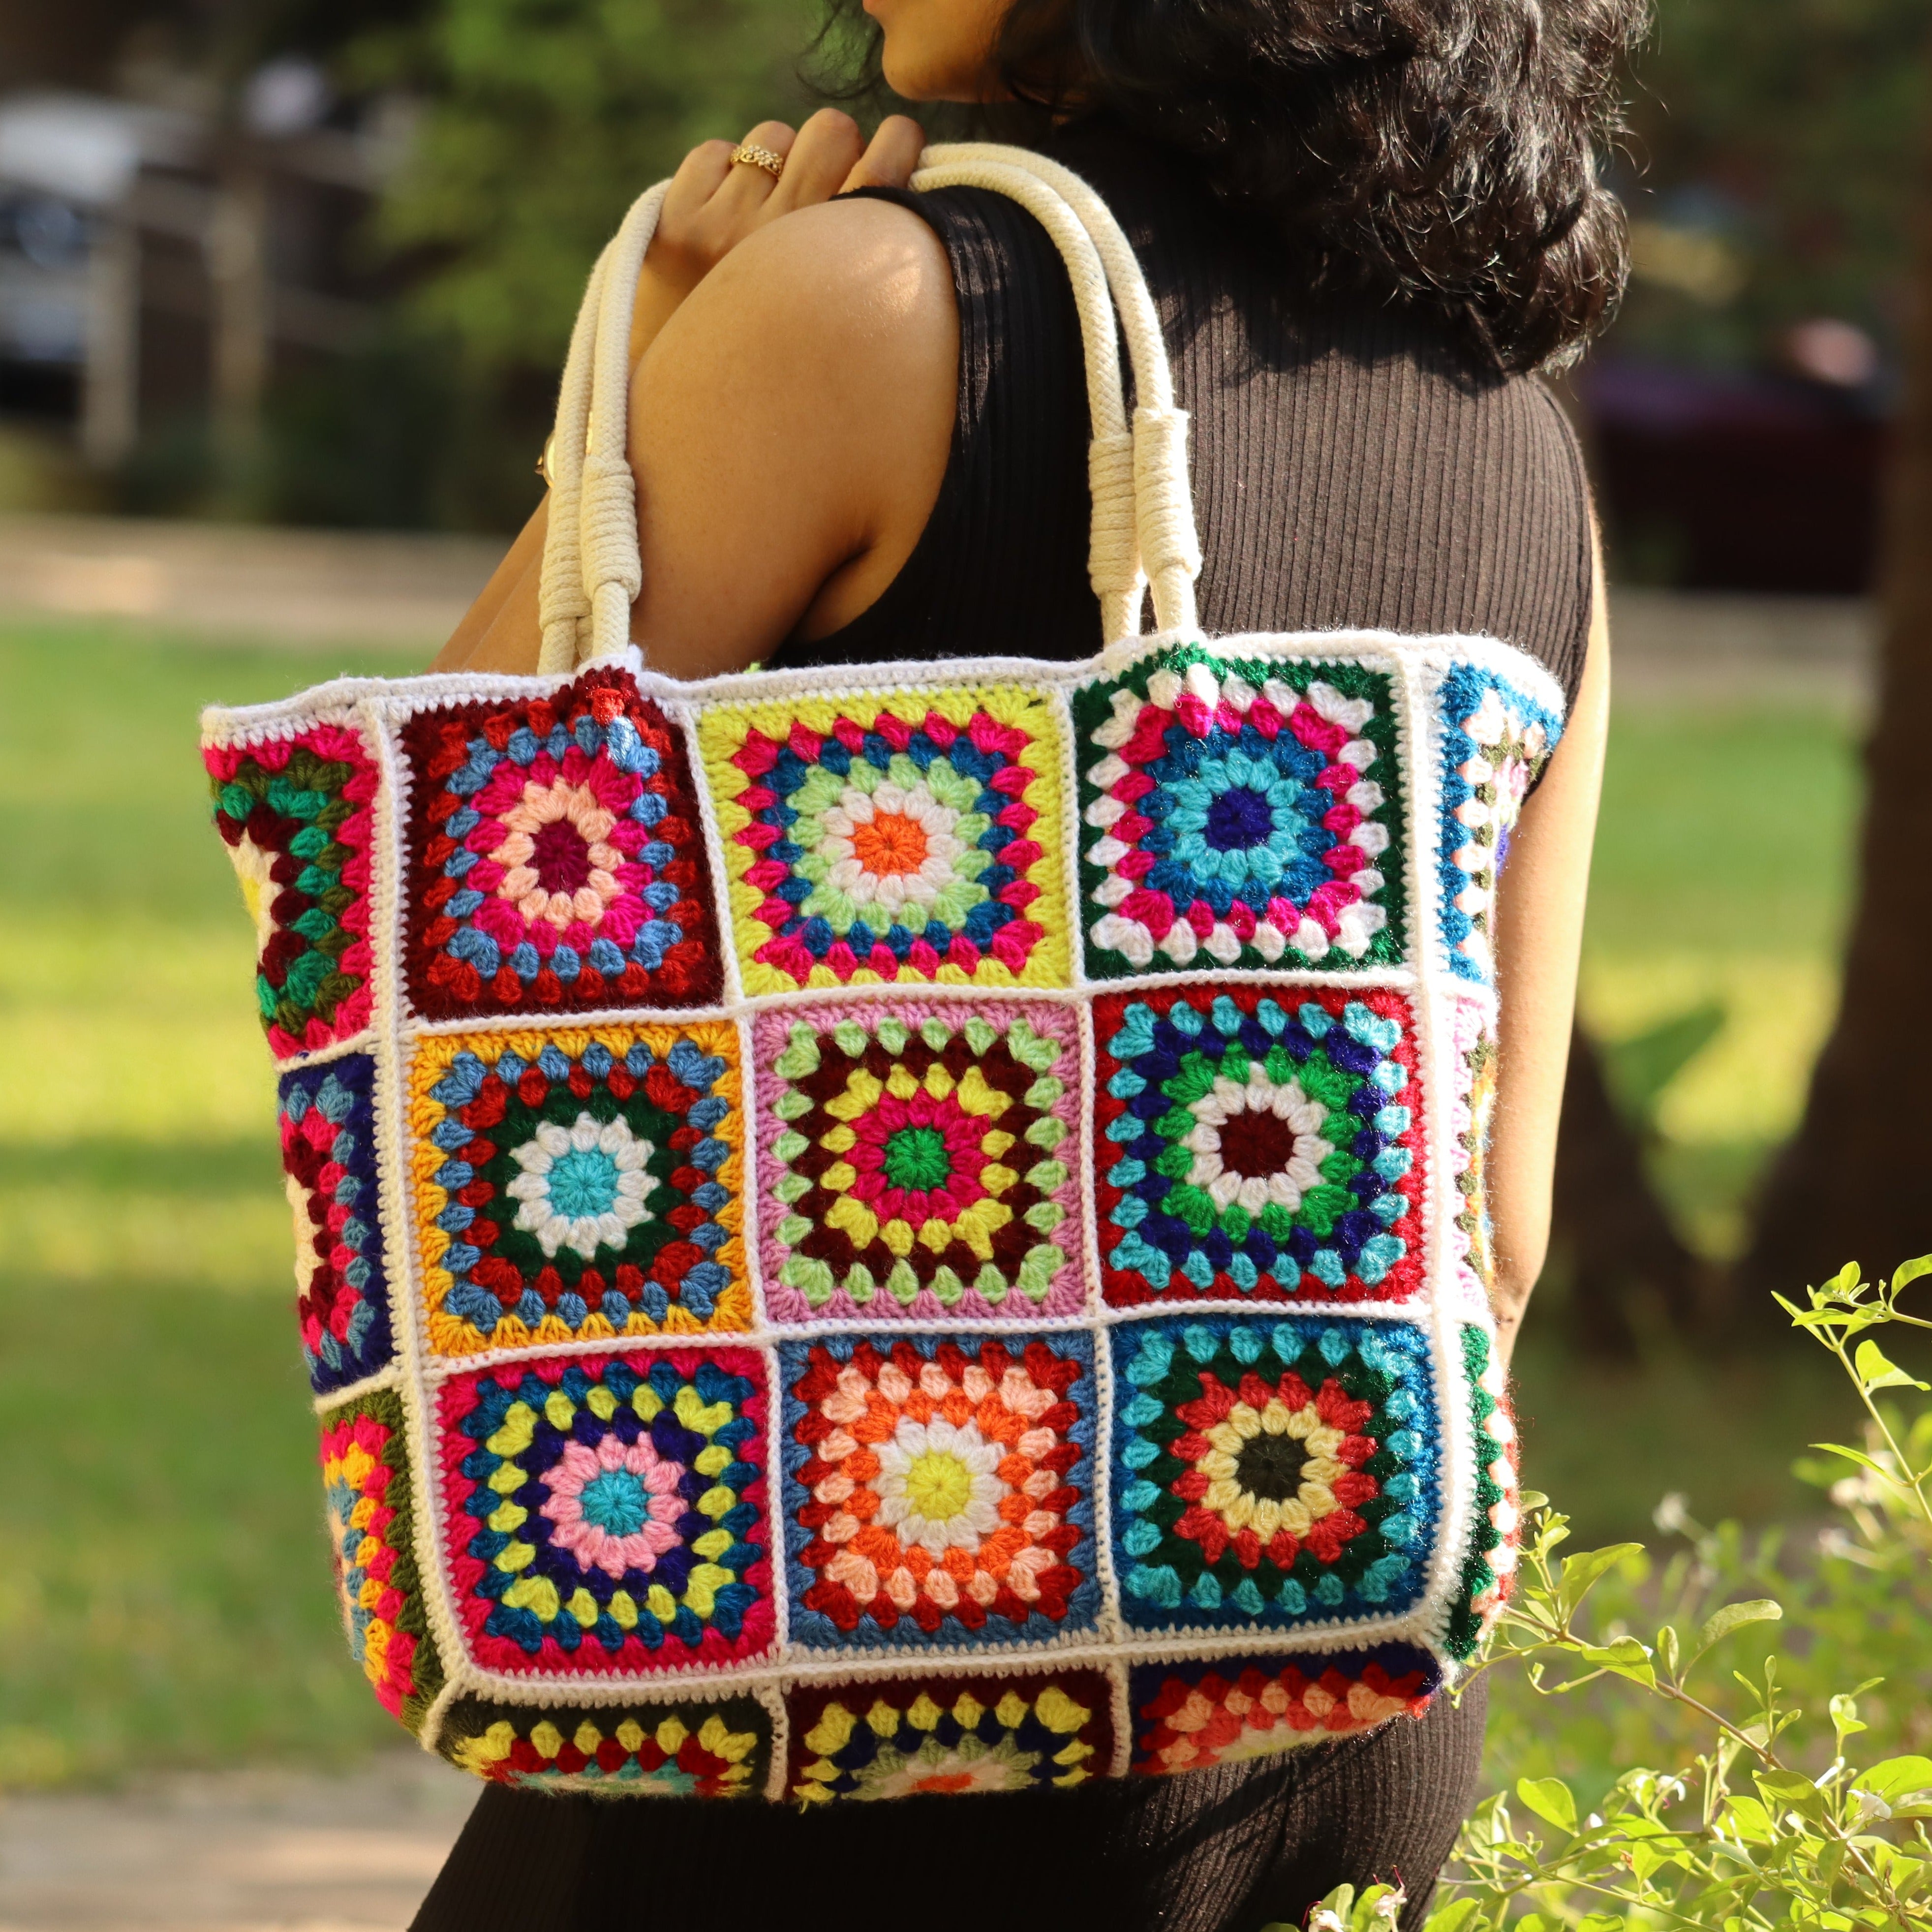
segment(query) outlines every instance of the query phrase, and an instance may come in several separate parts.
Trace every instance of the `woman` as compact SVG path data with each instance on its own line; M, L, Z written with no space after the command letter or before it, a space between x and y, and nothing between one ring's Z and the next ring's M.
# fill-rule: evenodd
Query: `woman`
M1497 938L1504 1014L1502 1083L1491 1161L1497 1314L1506 1351L1540 1267L1607 704L1607 652L1591 518L1574 438L1532 370L1574 355L1609 312L1622 278L1619 218L1596 182L1593 142L1608 130L1613 64L1640 22L1634 0L868 0L889 85L908 100L1043 105L1044 144L1099 188L1130 230L1160 308L1192 432L1208 632L1358 627L1497 635L1544 661L1570 695L1570 728L1516 831ZM994 652L1070 659L1091 652L1098 615L1087 578L1086 412L1075 314L1060 260L1031 218L990 192L904 193L924 138L910 119L888 119L866 147L849 118L831 112L695 149L679 171L638 290L630 428L644 570L632 628L653 668L675 675ZM422 1928L710 1925L1030 1923L1231 1931L1289 1921L1340 1882L1401 1882L1418 1924L1476 1784L1484 1717L1480 1682L1462 1702L1354 1738L1178 1778L1094 1784L1064 1795L920 1798L802 1818L783 1809L605 1804L489 1790L418 1922ZM527 670L536 664L541 509L440 658L438 667Z

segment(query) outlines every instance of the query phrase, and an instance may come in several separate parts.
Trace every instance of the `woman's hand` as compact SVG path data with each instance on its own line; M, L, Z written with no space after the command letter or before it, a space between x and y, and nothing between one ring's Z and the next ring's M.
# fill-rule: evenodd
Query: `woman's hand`
M762 122L746 135L744 145L764 147L785 158L785 166L777 180L764 168L730 161L734 144L717 140L692 150L676 174L640 278L629 350L633 368L686 297L736 244L781 214L828 201L840 193L864 187L904 187L916 167L925 145L924 131L908 117L893 116L884 122L868 146L849 116L828 109L814 114L796 130L779 122ZM547 497L430 668L440 671L465 668L526 674L536 669L540 640L537 624L542 554L547 523Z
M640 277L629 351L634 367L684 298L739 242L781 215L862 187L904 188L916 166L926 141L923 130L907 116L887 118L867 146L850 116L829 108L814 113L796 130L778 121L762 122L746 134L742 145L763 148L784 158L784 171L776 179L765 167L733 161L734 144L721 140L706 142L690 152L675 175Z

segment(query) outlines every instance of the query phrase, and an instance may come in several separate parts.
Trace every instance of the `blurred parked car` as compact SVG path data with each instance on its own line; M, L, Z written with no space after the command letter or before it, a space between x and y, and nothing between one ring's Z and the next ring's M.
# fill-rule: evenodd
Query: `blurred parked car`
M1791 373L1720 373L1607 358L1588 365L1576 382L1613 566L1623 578L1682 588L1855 596L1870 589L1878 544L1881 488L1890 434L1875 350L1849 325L1822 321L1800 326L1783 346Z

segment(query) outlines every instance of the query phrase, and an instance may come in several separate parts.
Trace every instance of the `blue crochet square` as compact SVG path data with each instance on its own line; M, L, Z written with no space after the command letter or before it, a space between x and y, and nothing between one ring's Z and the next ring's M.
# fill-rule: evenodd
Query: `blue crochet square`
M1223 967L1354 969L1402 960L1405 859L1396 681L1389 670L1352 662L1226 658L1192 645L1152 654L1118 680L1097 681L1072 698L1080 771L1082 910L1087 971L1098 979Z
M1442 686L1442 740L1438 864L1442 937L1451 970L1463 980L1486 985L1493 977L1493 920L1497 885L1522 802L1562 734L1562 717L1527 697L1508 680L1480 665L1461 664L1450 670Z
M279 1121L286 1191L295 1216L297 1309L304 1353L312 1385L318 1394L348 1386L374 1373L392 1359L393 1351L374 1139L373 1058L358 1053L286 1074L278 1084Z
M1204 1316L1123 1324L1111 1331L1114 1388L1111 1480L1112 1546L1124 1619L1132 1628L1288 1628L1356 1622L1407 1610L1421 1597L1442 1506L1440 1437L1425 1329L1396 1321L1312 1318L1281 1320Z

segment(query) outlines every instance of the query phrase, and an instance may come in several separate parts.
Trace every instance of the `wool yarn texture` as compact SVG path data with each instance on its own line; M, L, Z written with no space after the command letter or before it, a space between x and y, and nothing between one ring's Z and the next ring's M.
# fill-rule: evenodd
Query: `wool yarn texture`
M1129 605L1131 555L1150 559L1162 629L1071 663L986 658L673 681L648 670L604 608L628 582L611 491L560 442L559 503L591 494L610 530L549 569L545 647L584 661L542 675L336 680L283 703L204 715L212 806L257 934L255 1000L277 1070L298 1308L346 1630L376 1697L424 1745L479 1778L532 1790L825 1804L1166 1775L1289 1751L1418 1714L1472 1656L1512 1583L1519 1526L1514 1430L1494 1347L1485 1158L1498 1065L1492 916L1511 828L1562 727L1562 694L1528 656L1494 639L1354 632L1208 639L1193 625L1183 418L1153 380L1134 485L1168 493L1127 533L1124 409L1099 409L1110 612ZM1137 358L1159 351L1130 254L1074 183L1061 220L1086 307L1115 296ZM655 215L647 196L592 283L606 308ZM584 383L601 337L580 324L562 416L584 448ZM1010 151L957 149L939 174L1007 184Z
M348 1630L375 1694L431 1748L481 1777L536 1789L830 1802L1173 1774L1348 1735L1419 1712L1470 1654L1510 1586L1517 1523L1513 1432L1490 1340L1484 1163L1497 1052L1487 919L1510 826L1562 712L1546 673L1493 641L1376 635L1150 641L1071 666L980 663L674 683L625 660L560 678L342 680L283 705L208 718L214 808L258 922L260 1007L278 1061L300 1310Z

